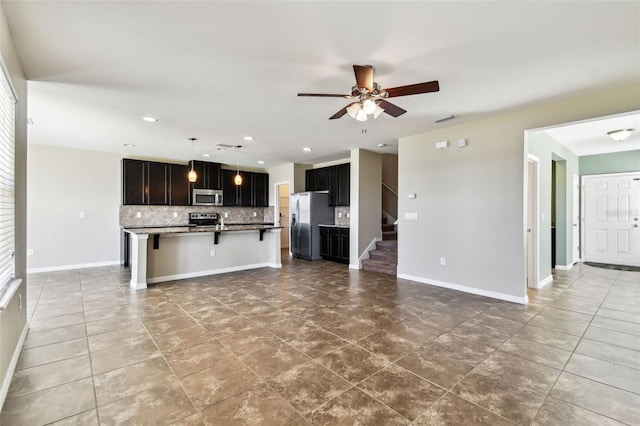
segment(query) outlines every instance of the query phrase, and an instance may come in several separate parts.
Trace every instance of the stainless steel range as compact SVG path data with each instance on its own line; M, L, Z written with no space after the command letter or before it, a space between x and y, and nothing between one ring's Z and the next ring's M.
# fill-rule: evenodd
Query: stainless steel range
M218 213L189 213L189 226L214 226L218 224Z

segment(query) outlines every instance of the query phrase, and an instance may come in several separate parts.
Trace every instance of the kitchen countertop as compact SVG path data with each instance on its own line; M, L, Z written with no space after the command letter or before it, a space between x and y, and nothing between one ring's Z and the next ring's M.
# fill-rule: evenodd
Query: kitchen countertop
M327 227L344 228L348 228L351 226L349 225L345 225L327 224L318 224L319 227Z
M258 224L236 224L238 225L196 226L157 227L124 228L124 231L134 234L155 234L159 235L170 234L188 233L225 232L256 230L280 229L283 227L279 226Z

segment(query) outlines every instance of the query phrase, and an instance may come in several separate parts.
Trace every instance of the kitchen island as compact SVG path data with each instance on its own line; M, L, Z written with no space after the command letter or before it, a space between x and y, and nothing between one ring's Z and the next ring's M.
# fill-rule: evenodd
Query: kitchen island
M129 237L131 278L130 285L132 289L146 289L148 284L264 267L281 268L280 235L281 227L261 224L236 224L238 225L153 227L139 227L123 228Z

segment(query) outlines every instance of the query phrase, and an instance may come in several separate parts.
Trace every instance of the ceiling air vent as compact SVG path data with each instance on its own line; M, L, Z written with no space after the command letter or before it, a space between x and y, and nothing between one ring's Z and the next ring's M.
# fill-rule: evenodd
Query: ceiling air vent
M450 120L455 118L455 116L453 115L445 115L447 116L443 116L435 118L431 120L434 123L439 123Z

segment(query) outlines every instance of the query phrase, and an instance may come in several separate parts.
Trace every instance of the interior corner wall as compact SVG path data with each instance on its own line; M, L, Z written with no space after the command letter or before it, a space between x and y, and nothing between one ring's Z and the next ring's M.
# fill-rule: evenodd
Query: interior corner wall
M351 193L350 212L351 219L350 228L350 262L353 268L357 263L359 268L359 259L374 238L381 237L381 207L382 159L380 154L361 149L352 149L351 154L351 174L350 189Z
M399 194L417 194L415 199L399 198L398 276L423 282L522 303L526 302L526 217L524 208L526 200L525 182L527 159L524 140L524 131L580 120L636 110L640 109L640 85L635 84L590 94L557 102L553 102L468 123L451 126L399 139ZM468 145L462 148L435 149L434 143L444 140L455 141L466 137ZM417 213L417 220L405 220L404 213ZM440 265L440 257L445 257L445 266Z
M640 150L627 151L603 154L584 156L579 157L579 176L588 175L631 172L640 171Z
M269 175L269 206L276 206L276 202L278 195L275 184L284 182L288 182L290 185L290 187L293 187L294 177L294 163L288 163L286 164L266 169Z
M304 192L306 189L306 170L311 169L313 165L307 164L302 164L294 163L294 179L291 187L293 192Z
M110 153L42 145L29 145L28 178L28 198L29 208L27 214L28 233L27 238L28 249L34 249L34 255L27 258L29 271L50 270L119 263L120 252L119 206L121 202L121 155ZM86 212L86 218L81 218L81 212Z

